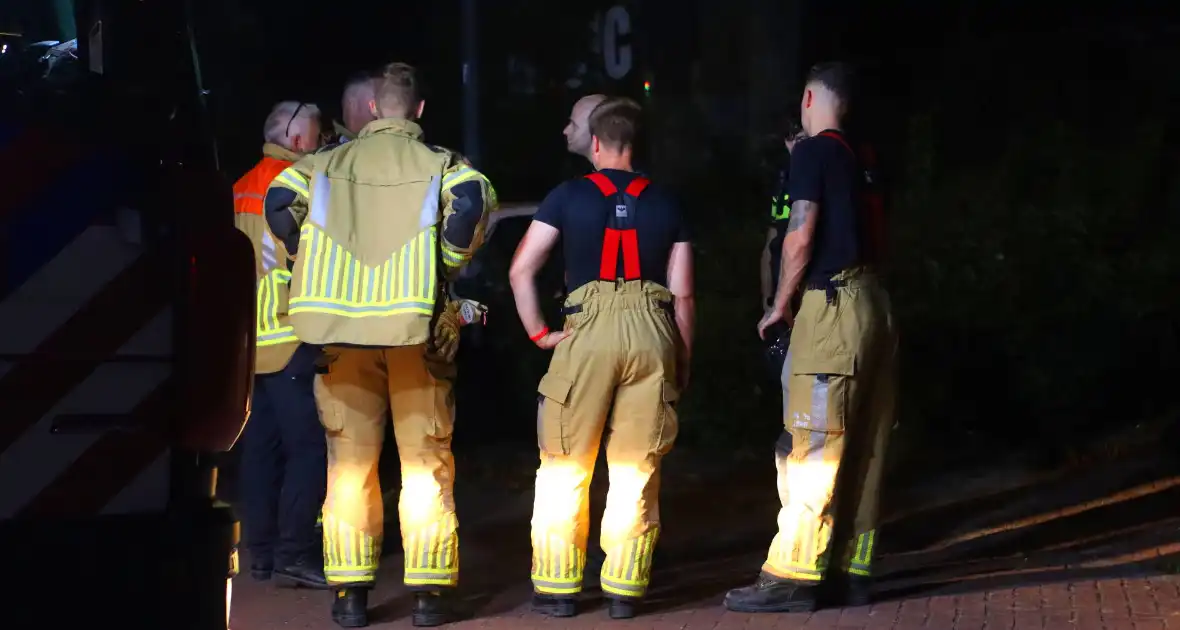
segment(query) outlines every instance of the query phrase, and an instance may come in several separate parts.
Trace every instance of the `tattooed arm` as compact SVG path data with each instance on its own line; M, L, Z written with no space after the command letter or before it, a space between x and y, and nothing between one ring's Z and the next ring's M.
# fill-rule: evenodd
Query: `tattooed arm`
M783 241L782 260L778 288L775 296L774 309L780 312L786 312L791 297L798 289L805 270L811 258L813 237L819 208L819 203L800 199L791 205L791 212L786 235Z

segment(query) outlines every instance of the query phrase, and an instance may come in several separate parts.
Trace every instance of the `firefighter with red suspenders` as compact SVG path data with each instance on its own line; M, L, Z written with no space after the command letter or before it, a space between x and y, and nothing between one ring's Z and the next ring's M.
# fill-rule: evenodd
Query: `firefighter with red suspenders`
M606 556L599 579L613 618L629 618L648 587L654 547L659 533L658 494L661 457L670 450L677 434L676 402L687 381L694 315L691 247L679 206L666 190L632 171L632 146L641 114L639 105L629 99L611 98L598 105L590 119L591 157L597 172L566 182L550 193L542 203L513 260L510 276L518 311L528 336L542 349L556 349L548 372L541 381L538 438L541 454L532 524L534 608L545 615L573 617L585 567L589 525L588 491L596 457L609 417L610 437L606 446L610 486L601 529L601 544ZM534 277L560 239L569 294L562 312L566 317L563 331L549 331L539 309Z

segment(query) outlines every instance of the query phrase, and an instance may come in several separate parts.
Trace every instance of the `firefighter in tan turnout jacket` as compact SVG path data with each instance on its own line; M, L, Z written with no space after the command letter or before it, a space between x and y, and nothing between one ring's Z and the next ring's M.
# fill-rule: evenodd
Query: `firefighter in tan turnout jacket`
M457 523L452 492L454 465L450 446L453 427L453 365L432 340L432 328L454 318L455 305L446 303L445 285L480 245L496 197L487 179L456 153L423 143L418 119L424 106L413 67L395 62L385 68L372 108L376 119L363 127L355 140L297 162L276 179L268 193L293 198L289 205L267 206L270 229L296 254L291 283L289 315L300 340L327 346L316 382L316 397L328 442L328 490L323 512L325 577L335 591L332 619L343 627L367 626L367 591L374 584L382 544L383 514L377 469L386 411L391 411L403 478L399 506L406 586L416 592L414 626L437 626L450 620L449 591L458 581Z

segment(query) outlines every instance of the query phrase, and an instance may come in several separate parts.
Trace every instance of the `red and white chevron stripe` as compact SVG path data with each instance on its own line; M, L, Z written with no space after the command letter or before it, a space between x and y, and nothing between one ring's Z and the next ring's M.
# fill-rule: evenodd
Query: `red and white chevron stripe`
M0 519L32 517L78 517L164 509L169 495L169 453L167 437L174 360L172 314L168 288L153 276L153 265L161 264L114 226L92 225L0 304L0 456Z

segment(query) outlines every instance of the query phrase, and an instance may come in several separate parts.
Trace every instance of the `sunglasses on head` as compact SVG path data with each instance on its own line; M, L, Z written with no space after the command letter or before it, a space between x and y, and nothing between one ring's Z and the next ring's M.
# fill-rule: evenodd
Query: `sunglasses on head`
M304 102L300 102L294 111L286 127L285 133L286 137L290 137L290 128L296 118L304 106Z

